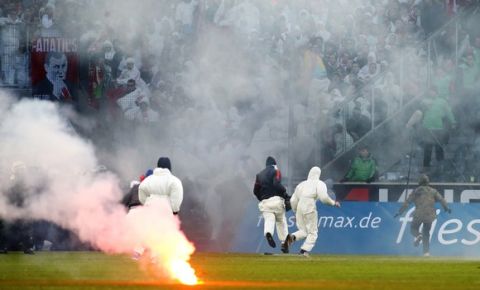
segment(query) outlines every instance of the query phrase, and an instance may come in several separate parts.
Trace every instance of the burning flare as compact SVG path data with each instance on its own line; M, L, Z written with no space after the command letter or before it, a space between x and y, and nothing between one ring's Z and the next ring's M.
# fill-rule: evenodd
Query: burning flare
M196 275L195 276L195 271L187 261L181 260L172 260L169 266L169 270L173 278L177 279L180 283L187 285L195 285L199 284L199 281Z
M177 216L172 215L169 204L163 199L157 199L145 206L141 207L129 212L128 217L134 231L133 236L137 237L137 245L146 249L151 253L151 256L146 258L151 260L161 272L165 273L168 277L178 281L183 284L188 285L197 285L199 282L194 270L188 262L195 249L194 245L190 242L180 228L180 221Z
M198 284L198 280L193 269L188 262L195 249L180 228L180 220L174 215L167 199L162 198L140 207L132 208L127 214L123 205L119 203L123 195L118 177L109 172L92 170L98 168L94 145L75 134L55 103L36 100L23 100L18 102L0 92L0 138L6 142L0 142L0 172L12 173L0 175L0 218L7 220L22 218L45 220L56 224L75 233L79 239L106 253L132 255L136 249L145 249L147 254L139 253L150 264L153 258L155 269L163 278L167 277L188 285ZM23 196L24 204L21 208L10 204L3 193L9 191L13 181L21 180L31 190ZM62 170L68 167L72 170Z

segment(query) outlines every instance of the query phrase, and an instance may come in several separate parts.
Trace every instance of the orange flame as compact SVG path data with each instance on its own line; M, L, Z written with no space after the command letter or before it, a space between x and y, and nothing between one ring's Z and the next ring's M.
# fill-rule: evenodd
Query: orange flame
M167 236L163 236L163 239L157 242L151 249L153 253L154 260L160 263L156 265L166 271L168 276L174 280L176 280L185 285L196 285L201 283L195 273L195 271L189 262L191 255L194 253L195 249L194 245L186 239L182 232L177 232L177 235Z
M189 262L190 257L194 251L194 246L185 239L179 239L177 242L165 237L162 244L156 244L153 248L153 253L151 261L161 270L165 271L164 273L173 280L175 280L185 285L196 285L201 283L195 273L195 271Z
M180 283L187 285L196 285L200 283L200 282L196 275L195 276L195 271L187 261L179 260L174 260L170 262L169 270L173 278L177 279Z
M195 271L189 263L190 257L194 253L195 249L194 245L190 242L180 228L180 220L175 216L171 214L170 205L163 199L158 199L147 205L129 214L133 227L136 231L133 236L136 237L136 243L142 246L135 246L146 248L150 254L149 263L155 265L161 276L166 276L185 285L196 285L201 283L195 274ZM153 219L158 222L152 223Z

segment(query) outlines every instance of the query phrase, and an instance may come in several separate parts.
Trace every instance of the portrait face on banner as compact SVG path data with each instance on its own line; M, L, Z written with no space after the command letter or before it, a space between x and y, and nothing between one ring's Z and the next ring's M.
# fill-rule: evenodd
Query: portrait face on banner
M33 43L31 59L32 63L32 87L33 97L39 99L63 102L75 102L76 98L76 91L75 87L78 82L77 61L77 48L75 39L57 38L38 38Z
M54 82L62 82L66 79L67 73L68 63L66 55L63 53L49 52L45 60L44 67L48 79Z

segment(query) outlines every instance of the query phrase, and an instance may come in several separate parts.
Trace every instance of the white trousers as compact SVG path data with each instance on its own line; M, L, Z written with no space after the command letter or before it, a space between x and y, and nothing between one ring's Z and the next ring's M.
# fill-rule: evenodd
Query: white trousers
M279 196L275 196L268 199L264 200L259 203L259 209L262 213L264 220L264 234L269 233L274 234L276 227L278 239L282 242L284 242L288 234L288 227L286 218L285 213L285 207L283 198L277 197Z
M315 245L318 235L318 215L317 211L310 212L305 214L301 211L297 211L296 216L296 222L298 230L293 234L298 242L298 240L306 239L301 248L304 250L310 252Z

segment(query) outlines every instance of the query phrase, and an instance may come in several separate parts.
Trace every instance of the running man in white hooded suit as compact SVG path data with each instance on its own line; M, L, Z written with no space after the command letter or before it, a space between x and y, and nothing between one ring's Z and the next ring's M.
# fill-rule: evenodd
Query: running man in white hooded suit
M296 214L296 222L298 231L288 236L287 240L289 244L296 240L306 239L301 248L300 254L308 256L308 252L312 250L316 242L318 234L318 215L316 205L316 201L319 200L323 203L333 206L340 207L340 203L331 199L328 194L326 184L320 180L321 170L319 167L312 167L306 180L297 185L294 193L291 198L290 202L293 210Z

